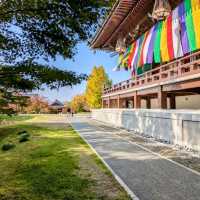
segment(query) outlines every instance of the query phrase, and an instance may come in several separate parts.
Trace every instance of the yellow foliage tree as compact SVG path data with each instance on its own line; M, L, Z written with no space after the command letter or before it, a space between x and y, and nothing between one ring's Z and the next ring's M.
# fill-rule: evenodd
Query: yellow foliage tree
M71 108L73 112L83 112L88 111L88 108L85 95L78 95L74 96L74 97L71 102Z
M97 67L95 66L93 69L91 74L88 79L87 83L86 92L86 98L88 106L93 109L94 108L101 108L101 98L104 86L105 87L107 87L112 85L112 81L110 80L109 80L108 76L105 71L103 66Z

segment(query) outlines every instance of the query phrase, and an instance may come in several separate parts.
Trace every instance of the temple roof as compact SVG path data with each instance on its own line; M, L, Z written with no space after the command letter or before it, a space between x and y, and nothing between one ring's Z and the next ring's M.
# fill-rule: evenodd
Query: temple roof
M133 33L136 27L139 25L139 30L132 40L137 38L142 34L152 27L155 23L155 21L152 21L148 15L152 13L153 8L155 0L117 0L112 9L110 13L100 28L91 42L91 48L95 49L99 49L111 51L115 51L115 47L119 36L122 37L127 37L128 33ZM173 9L179 3L182 1L180 0L171 0L169 1ZM127 41L130 43L133 41Z
M55 107L63 107L64 106L60 101L56 99L50 106Z
M117 0L112 9L110 13L106 19L103 24L100 28L92 41L91 47L94 48L99 48L103 47L103 44L109 39L112 34L123 21L128 14L129 14L132 9L136 4L139 1L137 0Z

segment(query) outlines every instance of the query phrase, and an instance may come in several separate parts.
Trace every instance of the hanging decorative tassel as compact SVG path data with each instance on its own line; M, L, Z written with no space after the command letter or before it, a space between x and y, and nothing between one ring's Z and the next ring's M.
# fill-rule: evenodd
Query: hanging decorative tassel
M156 19L157 20L162 20L166 18L171 12L171 7L168 1L169 0L155 0L154 9L153 8L152 18Z

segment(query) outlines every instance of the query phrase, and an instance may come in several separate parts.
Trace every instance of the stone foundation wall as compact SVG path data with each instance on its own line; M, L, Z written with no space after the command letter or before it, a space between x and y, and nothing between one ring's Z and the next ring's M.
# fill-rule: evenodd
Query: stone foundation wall
M114 125L114 126L124 128L128 130L136 131L137 133L147 135L155 138L161 140L168 142L172 144L183 146L200 152L200 111L180 110L149 110L143 109L139 110L117 109L101 109L97 110L92 110L92 117L93 119Z

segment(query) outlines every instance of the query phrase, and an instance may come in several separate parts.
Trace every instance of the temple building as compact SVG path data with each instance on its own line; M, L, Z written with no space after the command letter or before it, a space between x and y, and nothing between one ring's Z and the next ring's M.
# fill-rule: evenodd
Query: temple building
M52 103L51 103L49 107L53 114L54 113L59 114L59 113L63 113L64 108L64 104L58 100L57 99Z
M102 108L145 108L150 109L155 108L166 109L187 108L200 109L200 19L200 0L117 0L106 19L91 42L91 47L96 50L102 50L119 54L119 61L115 68L116 71L125 70L130 70L130 79L114 85L110 88L105 88L102 97Z
M105 88L102 97L102 109L92 110L92 118L96 120L111 124L116 127L121 127L139 134L154 138L158 140L195 150L200 152L200 65L200 0L117 0L106 19L91 42L91 48L109 52L113 55L117 54L119 58L119 62L114 66L116 71L125 70L130 70L130 79L114 85L110 88Z

